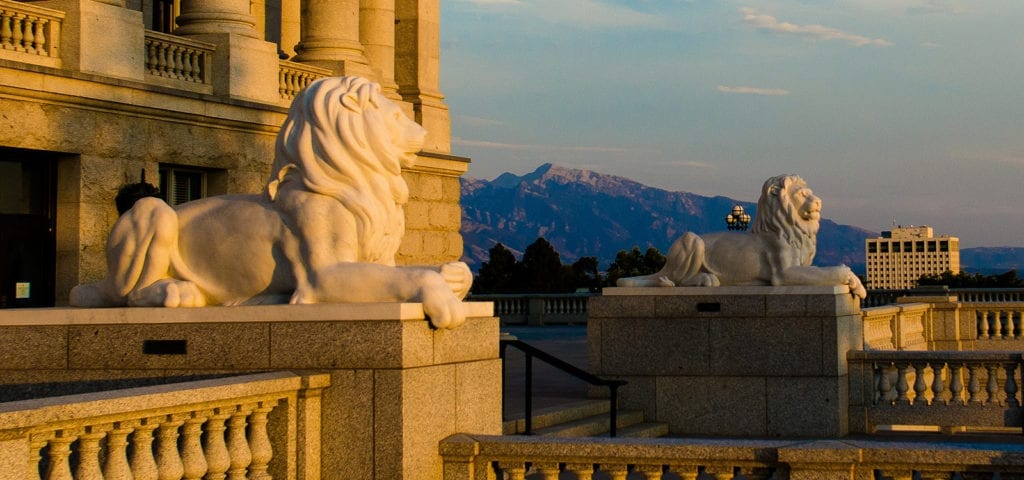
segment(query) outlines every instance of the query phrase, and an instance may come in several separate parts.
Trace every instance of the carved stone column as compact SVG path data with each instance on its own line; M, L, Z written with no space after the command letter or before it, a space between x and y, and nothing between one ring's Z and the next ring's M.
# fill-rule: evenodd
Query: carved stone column
M303 0L301 11L301 39L296 48L295 61L306 63L330 69L337 75L359 75L376 80L365 56L359 33L359 0Z
M176 20L180 27L174 31L176 35L191 36L206 34L221 34L228 33L241 35L254 38L259 38L259 34L255 27L256 23L255 19L250 13L250 0L181 0L181 13Z
M396 66L395 77L399 87L399 95L414 106L415 120L429 131L423 150L441 153L450 153L450 123L449 112L439 87L440 55L440 21L439 0L396 0Z
M376 74L386 96L396 100L402 99L398 94L398 87L395 81L395 0L362 0L360 7L359 37L370 65Z

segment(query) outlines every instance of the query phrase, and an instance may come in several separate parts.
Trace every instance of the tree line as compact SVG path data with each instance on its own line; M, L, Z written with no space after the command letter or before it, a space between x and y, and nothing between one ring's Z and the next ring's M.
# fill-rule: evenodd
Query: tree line
M526 248L521 260L517 260L511 251L499 242L489 250L489 260L482 263L472 288L473 294L504 293L567 293L582 290L595 292L604 286L613 286L618 278L656 273L665 264L665 258L657 248L650 247L644 252L636 245L630 250L620 250L611 264L605 271L600 271L598 257L590 256L582 257L571 264L563 264L559 253L545 238L540 237Z

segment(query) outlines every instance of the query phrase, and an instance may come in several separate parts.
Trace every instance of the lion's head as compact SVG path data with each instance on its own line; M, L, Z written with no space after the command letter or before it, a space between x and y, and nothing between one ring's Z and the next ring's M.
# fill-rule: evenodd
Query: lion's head
M273 201L280 184L299 180L308 191L332 197L342 204L356 219L359 238L359 256L361 261L392 264L404 231L403 205L408 201L408 187L401 174L402 167L411 165L422 147L427 131L404 115L399 106L382 95L379 85L364 78L348 76L323 78L312 83L296 96L277 139L275 160L266 192Z
M758 202L756 215L751 232L755 234L766 234L780 239L787 244L798 250L801 265L810 265L816 252L816 236L818 232L821 208L821 200L813 192L802 178L796 175L780 175L768 179L764 184Z

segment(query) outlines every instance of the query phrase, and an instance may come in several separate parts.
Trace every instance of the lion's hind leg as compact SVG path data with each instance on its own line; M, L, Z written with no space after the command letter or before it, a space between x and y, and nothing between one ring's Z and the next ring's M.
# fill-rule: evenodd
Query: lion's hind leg
M693 285L691 280L700 273L704 263L705 253L705 245L703 239L691 232L687 232L675 241L666 255L666 262L662 269L655 273L650 275L622 278L617 281L617 286L626 287L657 287L685 285Z

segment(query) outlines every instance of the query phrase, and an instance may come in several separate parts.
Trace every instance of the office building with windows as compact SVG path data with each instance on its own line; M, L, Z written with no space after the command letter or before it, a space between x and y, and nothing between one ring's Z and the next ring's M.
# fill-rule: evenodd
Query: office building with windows
M866 287L870 289L906 289L915 287L919 278L924 275L937 274L949 271L955 274L960 272L959 241L957 237L945 236L935 237L932 228L928 226L900 227L882 233L880 237L865 239L867 283Z
M451 155L449 113L439 88L439 0L68 0L0 1L0 250L0 307L65 305L71 286L101 278L106 271L105 246L107 235L118 216L113 200L120 186L138 181L144 169L148 183L158 186L171 204L211 195L262 191L273 160L275 138L295 92L322 76L356 74L378 81L386 94L429 131L416 164L402 171L410 189L405 238L396 259L403 264L436 264L461 257L459 178L468 168L468 159Z

